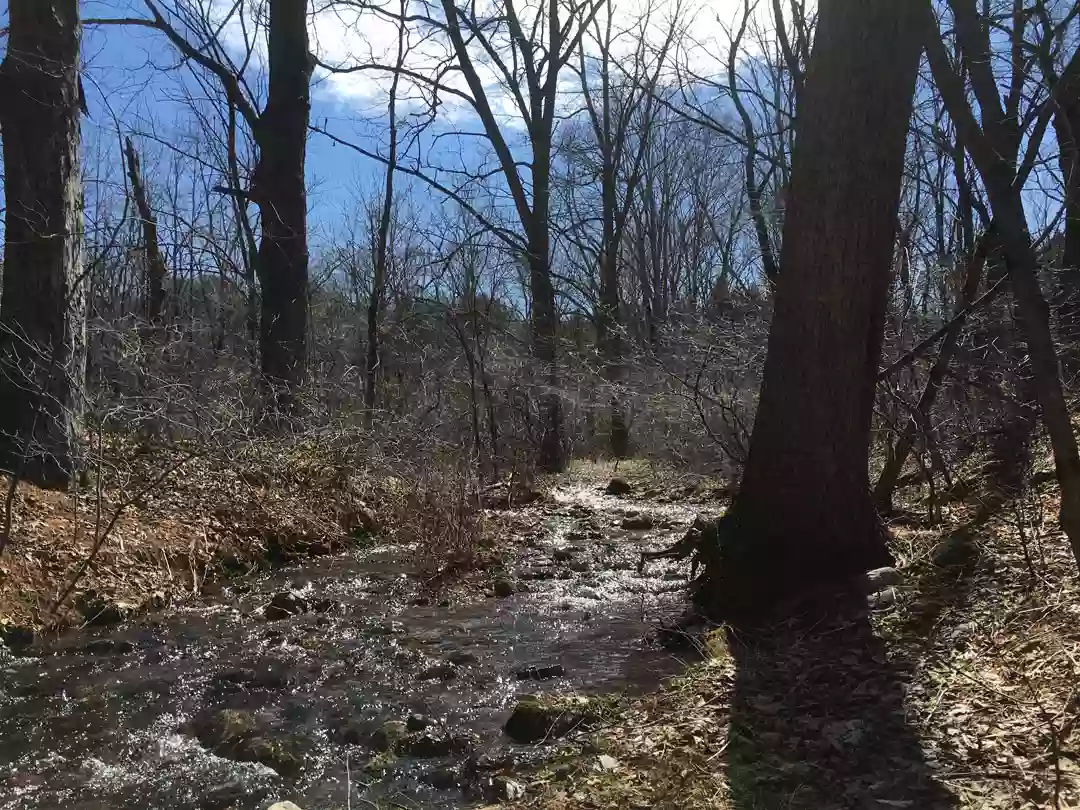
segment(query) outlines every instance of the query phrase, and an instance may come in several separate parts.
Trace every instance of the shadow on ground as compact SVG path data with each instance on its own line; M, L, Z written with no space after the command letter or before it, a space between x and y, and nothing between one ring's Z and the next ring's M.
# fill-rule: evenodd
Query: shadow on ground
M813 622L803 618L772 627L729 631L728 646L736 665L729 743L726 753L728 777L734 806L740 810L769 810L773 808L804 808L811 810L891 808L934 810L958 807L955 797L936 781L927 764L915 730L909 725L904 704L904 688L910 677L904 662L890 660L881 640L874 634L864 605L853 604Z

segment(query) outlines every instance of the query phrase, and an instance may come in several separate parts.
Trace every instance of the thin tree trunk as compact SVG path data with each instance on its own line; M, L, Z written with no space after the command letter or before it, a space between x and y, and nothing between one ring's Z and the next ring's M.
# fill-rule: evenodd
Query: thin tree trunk
M0 68L0 123L2 127L6 200L4 280L0 317L0 454L4 467L42 485L64 485L75 469L84 398L86 355L86 287L83 275L83 211L79 155L81 98L79 76L81 27L77 0L9 0L9 33L6 55Z
M985 39L978 41L979 29L973 5L954 6L958 35L964 36L964 57L972 67L984 73L977 87L983 120L977 121L967 99L964 84L951 66L930 4L920 2L927 53L933 76L949 115L957 126L986 187L1015 298L1017 314L1028 344L1033 388L1050 437L1061 496L1059 522L1080 565L1080 457L1063 388L1056 349L1051 331L1049 307L1039 285L1038 262L1027 223L1022 196L1022 183L1017 183L1016 153L1020 140L1006 119L988 66L979 59L989 47ZM1079 66L1077 55L1071 60L1068 75Z
M160 251L156 217L150 205L141 170L139 156L135 149L131 137L126 137L125 144L128 173L135 205L139 213L146 266L145 281L146 299L145 297L146 317L152 323L158 322L161 317L166 295L165 284L167 273L165 262Z
M1063 248L1057 288L1058 292L1057 311L1060 338L1064 344L1064 356L1070 377L1080 371L1080 80L1073 80L1070 85L1062 88L1054 121L1059 150L1059 165L1063 179L1065 220Z
M928 420L930 411L946 376L956 350L964 324L964 320L953 320L946 331L938 354L930 371L913 415L881 473L874 489L874 501L881 513L891 513L893 496L903 467L915 443L918 434ZM959 312L975 301L983 275L983 271L993 232L988 230L980 238L968 262L962 296L956 308Z
M883 335L906 140L919 55L919 18L910 5L889 0L823 0L819 6L818 30L798 111L798 125L780 265L783 283L778 286L759 405L740 493L723 525L718 557L709 556L697 589L698 602L709 614L764 612L782 600L833 583L845 583L868 569L889 562L884 531L871 499L868 472L871 421Z
M365 369L364 414L365 423L368 427L372 425L376 402L378 376L380 361L380 318L387 280L389 256L389 240L394 198L394 182L398 159L398 126L396 118L396 107L400 73L405 58L405 35L403 22L399 25L396 67L391 84L387 109L389 128L388 158L385 165L383 195L373 259L372 288L367 311L367 349ZM402 0L401 19L405 18L406 2Z
M310 105L310 81L313 65L308 47L307 0L271 0L269 6L269 65L268 100L254 135L260 151L253 177L251 196L261 209L261 237L257 267L261 288L260 346L263 377L278 408L289 409L294 403L295 391L305 381L308 308L308 267L306 182L304 173Z

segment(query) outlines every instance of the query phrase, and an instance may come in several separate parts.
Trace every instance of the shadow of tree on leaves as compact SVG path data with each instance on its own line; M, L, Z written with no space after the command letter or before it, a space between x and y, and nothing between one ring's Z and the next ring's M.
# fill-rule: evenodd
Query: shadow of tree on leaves
M813 621L805 618L767 627L729 629L728 647L736 666L729 741L726 753L728 777L734 807L740 810L766 810L770 808L806 808L810 810L893 808L935 810L958 807L955 797L935 780L926 762L915 730L908 725L904 702L904 685L910 678L903 662L891 661L881 640L874 634L863 599Z

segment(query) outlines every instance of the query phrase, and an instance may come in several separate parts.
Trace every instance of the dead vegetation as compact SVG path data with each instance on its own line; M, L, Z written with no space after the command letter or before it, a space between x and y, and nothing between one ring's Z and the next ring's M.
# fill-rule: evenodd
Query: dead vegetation
M840 605L829 620L810 625L797 618L756 632L720 627L694 640L702 659L659 692L642 699L623 700L609 725L568 747L534 774L521 808L836 808L863 807L1066 808L1080 805L1080 748L1075 730L1080 714L1080 586L1066 539L1052 525L1057 495L1045 481L1022 501L1003 505L990 517L978 496L942 505L943 524L894 526L893 550L904 577L893 604L871 613L858 606ZM959 536L972 546L961 563L943 565L942 541Z

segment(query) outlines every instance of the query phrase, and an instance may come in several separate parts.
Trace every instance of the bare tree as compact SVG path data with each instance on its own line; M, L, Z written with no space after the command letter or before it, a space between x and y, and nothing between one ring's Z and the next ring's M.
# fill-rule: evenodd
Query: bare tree
M125 152L131 192L139 216L142 233L142 247L145 258L145 300L146 316L151 323L157 322L161 317L166 295L166 287L167 269L159 248L157 218L151 206L141 169L139 156L130 137L125 139Z
M293 404L295 389L305 381L308 302L307 192L304 172L310 107L310 80L315 63L308 47L308 0L269 0L267 29L268 73L266 101L261 110L245 75L251 47L242 64L236 64L218 38L227 21L214 19L210 8L189 0L176 0L172 23L153 0L143 0L151 19L93 19L94 24L139 25L160 30L186 61L203 69L220 83L229 104L245 122L259 152L248 188L226 187L228 193L254 201L259 206L261 231L255 268L261 287L260 331L259 336L262 376L276 407L287 409ZM230 9L229 17L245 13L239 2Z
M10 0L8 49L0 69L0 109L5 169L5 253L3 295L0 305L0 446L6 469L45 485L65 484L75 468L83 400L86 354L85 318L86 292L83 271L83 221L80 155L80 113L84 106L79 78L81 30L77 0Z
M759 405L741 489L723 525L719 556L708 562L698 590L699 600L709 612L768 610L779 601L829 583L842 583L888 560L884 532L871 499L868 478L870 431L909 121L920 50L918 9L886 0L855 3L827 0L820 5L817 35L798 109L799 118L781 259L784 282L778 288Z
M1031 70L1024 45L1026 15L1014 15L1011 36L1011 78L1007 94L1002 98L992 67L989 27L973 0L949 0L958 46L970 75L970 84L980 111L978 120L968 100L967 88L951 62L929 2L921 3L922 27L933 79L986 188L1017 306L1020 323L1027 340L1031 361L1032 384L1050 436L1061 493L1060 522L1080 563L1080 457L1059 372L1059 365L1050 325L1050 312L1038 278L1038 260L1028 226L1022 193L1024 184L1018 173L1022 147L1037 150L1054 110L1055 95L1080 72L1080 49L1075 52L1057 81L1044 77L1048 85L1039 103L1032 103L1022 112L1025 95L1025 78ZM1043 44L1057 32L1043 30Z

